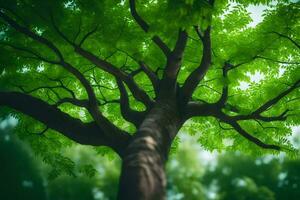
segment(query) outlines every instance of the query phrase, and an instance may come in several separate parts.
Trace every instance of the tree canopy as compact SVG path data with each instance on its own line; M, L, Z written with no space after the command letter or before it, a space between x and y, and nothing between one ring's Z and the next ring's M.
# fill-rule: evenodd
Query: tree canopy
M111 0L95 1L74 0L70 1L60 0L43 1L33 0L0 0L0 104L7 107L1 107L0 117L13 116L18 119L17 133L24 139L28 140L33 148L48 163L54 165L53 178L62 172L73 175L74 161L61 155L61 149L72 144L71 140L82 144L93 145L99 153L106 153L108 146L121 155L123 149L158 99L164 96L172 98L171 91L175 90L182 108L183 124L180 132L192 134L206 150L239 150L258 155L267 152L275 153L279 150L292 154L296 151L287 139L291 134L291 126L299 125L300 47L300 2L282 1L275 4L267 0L244 1L166 0L159 1ZM254 27L249 26L252 20L246 7L253 4L265 4L270 5L263 15L263 21ZM91 170L87 164L87 171Z

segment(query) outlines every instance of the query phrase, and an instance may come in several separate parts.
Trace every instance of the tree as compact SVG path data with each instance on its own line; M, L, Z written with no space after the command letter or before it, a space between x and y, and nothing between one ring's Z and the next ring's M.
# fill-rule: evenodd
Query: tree
M20 200L25 198L35 200L43 200L47 199L46 197L45 188L43 184L43 179L37 166L37 162L34 158L32 152L22 143L18 140L13 135L9 134L10 130L9 124L4 131L0 125L0 158L1 162L0 171L0 175L1 179L0 184L1 189L0 192L0 199L13 199ZM0 123L1 126L1 120Z
M45 161L56 166L51 176L55 176L62 171L71 174L74 162L60 155L59 149L71 143L65 137L84 145L109 147L122 158L122 166L118 199L164 199L166 182L164 168L172 143L180 129L189 132L201 131L200 143L207 149L237 149L254 153L286 151L294 152L286 137L290 134L290 126L299 124L299 114L296 108L299 107L299 44L297 36L299 32L299 3L285 2L272 7L266 12L263 22L255 27L248 26L251 20L245 7L253 3L266 3L270 1L236 1L236 6L228 7L229 1L190 1L184 0L142 1L137 4L135 0L121 1L91 1L75 0L67 1L1 0L0 18L1 22L1 50L0 105L5 107L1 112L4 116L11 114L19 119L18 134L30 140L32 145ZM238 86L249 83L251 79L253 83L249 89Z
M250 156L246 156L242 154L231 154L227 153L218 158L218 165L211 171L207 171L203 178L203 184L208 185L214 185L218 188L216 192L219 199L280 199L288 198L289 199L297 199L299 195L299 171L295 170L299 168L299 159L293 160L286 158L279 159L274 157L267 156L256 159Z

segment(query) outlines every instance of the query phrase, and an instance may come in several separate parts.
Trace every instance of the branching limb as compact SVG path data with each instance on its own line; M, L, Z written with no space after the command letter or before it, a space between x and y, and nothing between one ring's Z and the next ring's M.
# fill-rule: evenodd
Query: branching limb
M131 14L140 27L147 33L149 30L149 26L142 18L137 12L136 8L136 4L135 0L129 0L130 8L130 10ZM156 35L152 37L153 42L159 47L166 56L167 58L171 52L171 51L165 43Z
M163 79L165 79L176 80L177 76L178 73L180 68L183 55L187 42L188 36L187 32L184 30L179 30L177 42L176 41L175 47L172 52L171 52L167 58L167 63L166 67L164 71Z
M265 111L266 111L271 107L277 103L284 97L296 89L300 87L300 80L298 80L286 90L282 92L275 97L266 102L249 115L242 115L234 116L233 118L236 120L259 119L258 120L269 122L272 121L282 121L286 119L287 115L286 115L289 110L288 109L284 111L284 112L277 116L266 117L260 115Z
M50 41L42 36L38 35L27 28L18 24L18 23L1 11L0 12L0 18L1 18L5 21L17 31L21 33L39 43L49 48L54 53L55 53L58 58L57 64L61 66L66 70L72 74L78 79L85 89L88 95L89 105L88 110L98 126L106 130L107 133L111 132L112 134L115 132L120 132L120 130L106 118L101 114L98 108L98 102L96 96L92 87L88 81L81 72L74 67L69 63L65 61L63 56L59 49ZM68 42L72 42L69 39Z
M224 107L225 103L227 102L228 96L228 82L227 80L228 76L227 78L228 71L232 66L229 62L225 62L222 68L222 74L224 81L223 79L224 84L222 89L222 93L220 98L217 103L219 107Z
M140 61L139 63L141 68L143 71L147 76L151 82L155 92L156 96L158 96L159 86L159 79L157 75L144 63Z
M251 113L247 115L242 115L232 116L230 117L231 119L236 121L241 120L248 120L252 119L257 120L268 122L277 121L284 121L288 117L287 113L291 110L287 109L283 112L280 114L276 116L262 116L262 113L266 111L277 103L283 98L296 89L300 87L300 80L298 80L286 90L282 92L275 97L269 100L262 105L254 111Z
M297 88L299 88L300 86L300 79L297 81L286 90L282 92L275 97L266 102L253 112L252 114L257 115L255 114L260 114L265 111L269 108L274 105L284 97L290 93Z
M152 101L145 91L140 88L135 82L132 77L129 76L125 73L110 63L106 61L99 58L93 54L85 50L80 47L76 46L75 51L94 64L101 69L109 73L125 82L131 91L134 97L139 101L143 102L147 107L151 107L151 106L153 102Z
M81 73L74 67L70 64L65 61L62 54L58 48L50 41L47 39L43 37L38 35L27 28L20 25L15 21L4 13L0 11L0 17L4 20L17 31L40 43L44 45L54 52L57 56L58 57L58 61L53 63L54 62L50 62L50 63L55 64L61 65L61 66L76 77L82 84L85 88L87 92L91 102L95 105L96 103L96 98L92 88L89 84L89 83ZM26 51L29 52L30 50Z
M211 56L212 58L211 51L211 37L210 35L211 29L210 25L205 31L204 33L203 40L203 52L201 62L199 66L190 74L184 83L183 87L182 88L183 98L183 102L188 102L196 88L199 83L204 77L211 64Z
M184 116L184 120L186 120L196 116L211 116L216 112L216 108L215 104L207 103L209 102L202 101L196 100L198 101L189 101L186 106Z
M251 142L257 145L262 148L266 149L281 150L280 146L265 143L260 140L252 135L248 133L238 124L237 119L231 117L226 115L220 111L216 104L209 104L204 102L200 102L198 101L196 102L189 102L187 105L186 110L187 114L185 119L188 119L194 116L213 116L220 120L222 122L226 123L230 125L242 136ZM225 129L228 130L228 128Z
M282 149L279 146L271 144L267 144L263 142L259 139L250 134L246 131L235 121L229 121L231 122L226 122L228 123L242 136L251 142L262 148L267 149L276 150L278 151Z
M239 120L255 120L261 125L259 121L269 122L276 121L284 121L287 117L288 109L283 112L277 116L262 116L261 114L277 103L284 97L294 90L300 87L300 80L298 80L286 90L282 92L275 97L266 102L253 112L251 114L247 115L228 116L221 111L223 107L219 105L220 100L224 99L221 97L219 101L213 104L209 104L204 102L196 101L198 102L190 102L187 104L186 111L187 112L186 117L187 119L196 116L211 116L215 117L223 122L228 124L232 126L235 130L245 138L259 146L265 149L281 150L282 148L277 145L267 144L250 134L241 127L238 123ZM276 128L275 126L270 128ZM224 95L224 90L223 93Z
M81 47L85 40L90 36L96 32L98 28L98 26L95 26L94 29L93 29L84 36L80 41L78 45L80 47ZM57 30L59 30L58 28ZM63 35L62 33L61 35Z
M108 146L112 148L121 155L123 154L123 151L126 146L130 136L123 131L106 133L107 130L101 127L98 127L95 122L91 123L84 123L78 119L72 117L56 108L55 106L52 106L41 100L31 96L24 94L16 92L0 92L0 106L6 106L12 108L21 112L39 121L44 124L48 127L52 129L61 133L67 137L77 142L82 144L98 146L103 145ZM107 135L111 135L111 137L107 137Z
M60 36L67 42L72 46L74 47L76 53L77 53L95 65L102 70L103 70L111 74L115 77L120 79L125 82L131 91L133 95L137 100L142 102L149 108L151 107L153 102L152 101L145 91L142 90L135 82L132 77L131 77L117 67L110 63L106 60L102 59L90 52L84 49L80 46L83 42L88 36L96 31L96 29L93 30L83 37L84 39L81 43L80 45L76 44L68 39L59 29L55 24L53 19L52 23L55 28L55 29Z
M262 113L266 111L277 103L283 98L296 89L300 87L300 80L298 80L286 90L282 92L273 98L269 100L262 105L254 111L251 113L247 115L240 115L232 116L231 118L236 121L241 120L247 120L251 119L265 121L265 122L278 121L284 121L288 117L287 113L290 111L288 109L283 112L279 115L275 116L262 116ZM224 87L226 88L223 88L223 92L221 97L217 103L216 102L216 107L219 107L219 112L223 107L224 109L224 104L226 101L228 94L228 88ZM234 109L237 106L231 105Z
M140 112L132 110L130 107L129 101L128 94L125 87L123 83L120 79L116 79L117 84L120 92L120 103L121 113L124 119L132 123L137 127L139 127L139 126L145 117L145 112Z
M64 84L62 80L58 78L54 78L54 79L49 77L46 75L44 76L48 78L47 79L51 80L49 81L57 82L61 88L65 90L65 91L69 93L72 98L76 99L76 96L74 91L70 89Z
M235 120L248 120L252 119L257 120L268 122L277 121L282 121L286 120L287 116L288 116L287 114L289 110L288 109L286 110L279 115L277 116L262 116L261 114L257 114L253 113L248 115L242 115L232 116L231 118Z
M201 31L199 26L194 26L194 28L199 38L203 43L204 41L204 35Z
M46 46L54 52L59 59L59 60L63 60L63 57L61 53L58 49L53 43L46 39L36 34L27 28L18 24L17 22L1 11L0 12L0 17L16 30L21 33L40 43Z

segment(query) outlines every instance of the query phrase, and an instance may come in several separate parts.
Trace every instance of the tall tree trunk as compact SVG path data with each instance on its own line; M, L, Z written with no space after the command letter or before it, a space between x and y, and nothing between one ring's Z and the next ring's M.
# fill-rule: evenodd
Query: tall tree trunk
M122 168L119 187L118 200L161 200L165 199L166 178L164 166L166 161L171 144L180 126L180 119L175 106L170 103L157 104L151 111L139 128L126 150L125 156L123 158Z

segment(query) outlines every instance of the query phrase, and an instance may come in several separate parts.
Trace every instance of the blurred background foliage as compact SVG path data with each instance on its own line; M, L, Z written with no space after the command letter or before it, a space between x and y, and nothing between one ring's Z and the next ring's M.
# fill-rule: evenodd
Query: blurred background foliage
M298 200L300 195L300 158L287 158L284 154L276 155L269 155L261 157L255 157L236 152L219 153L215 152L208 152L202 149L192 137L186 136L178 139L171 153L167 167L168 181L167 193L170 200L204 200L208 199L215 200L281 200L285 199ZM12 130L16 123L12 120L1 120L0 125L0 200L6 200L10 199L19 200L23 199L38 200L111 200L116 199L121 160L106 149L99 149L78 145L70 145L61 154L71 160L76 167L71 174L63 174L52 177L54 167L44 162L40 156L35 154L28 144L19 140ZM300 145L299 138L300 132L298 127L293 142ZM39 135L35 137L44 137Z

